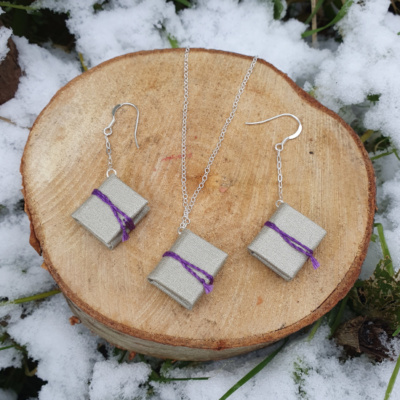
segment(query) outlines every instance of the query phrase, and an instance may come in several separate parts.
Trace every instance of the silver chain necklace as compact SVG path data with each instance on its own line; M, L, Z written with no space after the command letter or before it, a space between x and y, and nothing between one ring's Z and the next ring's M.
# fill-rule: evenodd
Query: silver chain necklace
M184 62L184 98L183 107L182 128L181 169L182 201L184 210L182 220L177 233L181 234L190 222L189 216L194 206L198 195L203 188L207 180L213 163L220 149L228 127L232 121L237 110L240 98L243 93L247 83L251 75L258 58L257 56L254 57L248 70L235 97L229 117L227 118L219 136L218 141L209 159L201 181L191 197L190 202L188 196L186 183L187 183L186 173L187 169L186 164L186 150L187 128L187 118L189 99L188 85L189 83L189 54L190 50L188 46L185 51Z

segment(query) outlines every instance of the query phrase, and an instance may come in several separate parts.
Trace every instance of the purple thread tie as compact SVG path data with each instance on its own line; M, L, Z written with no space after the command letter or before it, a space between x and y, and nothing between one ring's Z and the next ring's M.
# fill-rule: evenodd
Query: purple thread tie
M122 242L123 242L129 239L129 236L126 229L132 231L135 227L133 220L116 206L112 202L107 196L98 189L93 189L92 195L96 196L105 203L110 206L111 209L115 216L118 221L122 231ZM121 221L120 215L124 218Z
M313 255L313 250L312 250L286 233L281 230L273 223L269 221L267 221L264 225L276 231L291 247L305 255L310 258L314 269L317 269L320 265L319 263Z
M163 254L163 257L171 257L180 262L184 268L202 284L204 288L206 294L210 293L213 289L213 280L214 280L213 276L209 274L205 271L194 265L185 260L175 253L170 251L168 251ZM201 273L208 278L209 282L208 285L205 280L198 275L194 270L195 270Z

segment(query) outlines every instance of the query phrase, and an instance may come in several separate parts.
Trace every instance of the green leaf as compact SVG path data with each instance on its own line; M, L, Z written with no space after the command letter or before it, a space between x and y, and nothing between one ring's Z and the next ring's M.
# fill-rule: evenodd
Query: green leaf
M378 229L378 234L382 249L383 257L379 262L373 274L369 279L362 281L357 281L355 285L349 293L349 304L358 314L382 320L389 324L394 331L400 326L400 269L396 274L394 271L392 260L384 235L382 224L378 223L374 225Z
M282 13L284 9L284 5L282 1L283 0L272 0L274 5L274 18L275 20L279 20L281 17Z
M178 3L189 8L193 7L191 6L193 5L189 2L191 1L185 0L174 0L175 3Z
M380 98L381 94L369 94L371 95L367 95L367 100L368 100L374 103L378 102Z
M224 394L219 400L224 400L226 399L237 390L253 377L263 369L267 364L271 362L276 355L281 351L286 344L290 338L286 338L280 347L279 347L266 358L255 367L247 374L241 379Z
M302 34L302 38L305 38L326 29L340 21L347 13L349 9L353 3L353 0L347 0L331 22L324 26L313 30L309 30L305 32Z
M298 387L298 393L300 398L304 398L305 399L307 398L307 394L304 388L306 382L304 376L308 376L309 375L309 371L313 369L310 366L306 365L304 361L299 358L298 359L298 360L294 362L294 366L293 377L295 383Z
M398 327L392 335L393 337L397 336L400 332L400 324Z

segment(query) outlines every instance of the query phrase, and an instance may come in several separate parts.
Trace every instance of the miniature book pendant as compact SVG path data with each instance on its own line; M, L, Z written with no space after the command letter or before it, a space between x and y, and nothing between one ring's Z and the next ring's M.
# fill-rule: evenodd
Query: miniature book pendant
M126 241L129 237L128 233L134 229L136 225L149 212L148 202L131 188L120 180L116 175L110 175L98 189L93 190L92 194L71 216L111 250L122 241Z
M190 311L204 292L209 293L212 291L214 278L227 259L227 254L200 237L196 235L186 228L175 242L169 251L165 252L161 260L153 271L148 275L148 281L154 285Z
M259 233L248 247L249 252L267 266L287 281L292 280L310 257L315 270L319 265L318 261L314 258L313 253L326 234L325 230L303 215L285 203L282 203L278 209L266 223Z

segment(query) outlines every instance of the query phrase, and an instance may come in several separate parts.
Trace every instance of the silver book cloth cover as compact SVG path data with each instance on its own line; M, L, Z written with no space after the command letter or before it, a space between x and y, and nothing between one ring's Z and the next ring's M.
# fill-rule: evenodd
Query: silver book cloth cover
M99 240L109 248L112 249L122 241L122 232L121 227L112 210L109 205L96 196L92 195L72 214L72 217L90 232ZM147 200L145 199L114 175L110 175L98 189L108 197L112 203L132 219L135 225L148 213L149 209Z
M172 257L163 257L154 270L148 276L149 282L154 285L186 308L190 310L204 293L203 285L183 267L181 263ZM190 263L205 271L214 277L226 261L228 255L224 252L190 231L191 230L185 229L169 250L175 253Z
M269 227L264 226L259 233L248 247L249 252L267 266L287 281L293 279L308 259L306 255L291 247L276 231ZM325 230L302 214L291 207L284 202L272 216L269 221L273 223L281 230L290 236L294 238L312 250L315 250L326 234Z

